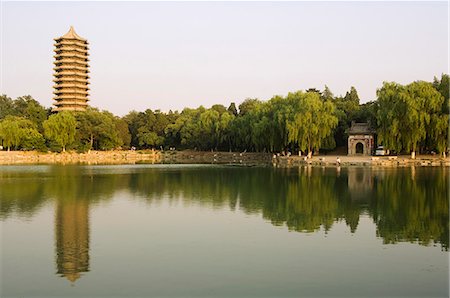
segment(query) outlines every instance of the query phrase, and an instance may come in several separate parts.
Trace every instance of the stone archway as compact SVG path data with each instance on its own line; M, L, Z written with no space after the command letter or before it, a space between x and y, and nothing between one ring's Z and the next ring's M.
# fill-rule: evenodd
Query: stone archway
M355 153L358 154L364 154L364 144L361 142L357 142L355 146Z

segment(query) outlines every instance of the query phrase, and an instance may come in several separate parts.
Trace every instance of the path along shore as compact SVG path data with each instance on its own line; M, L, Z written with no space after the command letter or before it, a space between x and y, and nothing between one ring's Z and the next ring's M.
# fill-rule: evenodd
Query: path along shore
M35 164L135 164L142 163L165 164L220 164L250 166L261 165L280 167L295 167L304 165L321 166L384 166L388 167L403 166L450 166L450 158L443 158L438 156L426 155L418 155L415 159L411 159L410 156L344 156L322 155L314 156L310 159L307 159L303 156L278 156L267 153L235 152L222 152L200 151L187 150L183 151L167 151L145 150L140 151L124 150L122 151L93 151L85 153L70 152L60 153L49 152L45 153L34 151L0 151L0 165Z

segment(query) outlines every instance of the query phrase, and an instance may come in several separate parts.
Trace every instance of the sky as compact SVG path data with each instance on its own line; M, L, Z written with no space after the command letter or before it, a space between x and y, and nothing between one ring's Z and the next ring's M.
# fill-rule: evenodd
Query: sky
M383 81L394 81L404 84L417 80L432 81L434 77L449 72L448 41L448 1L436 2L2 2L1 19L1 93L13 98L29 94L46 107L52 106L54 38L61 36L73 25L76 32L90 42L90 105L122 116L133 110L181 110L185 107L238 104L247 98L269 99L273 96L310 88L323 89L326 84L335 95L343 95L353 86L357 89L362 103L376 99L376 90L382 86Z

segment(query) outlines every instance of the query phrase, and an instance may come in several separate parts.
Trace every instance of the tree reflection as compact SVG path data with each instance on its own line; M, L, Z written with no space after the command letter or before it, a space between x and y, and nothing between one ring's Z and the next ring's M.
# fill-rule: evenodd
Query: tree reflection
M448 251L449 216L448 191L448 168L427 168L420 171L415 170L395 169L378 173L374 178L375 182L374 193L370 202L370 211L377 226L377 235L383 238L384 243L395 243L399 241L418 241L425 246L433 242L438 242Z
M336 221L344 220L353 234L357 229L361 214L369 214L377 227L377 235L386 243L396 243L402 241L416 242L423 245L440 243L443 249L448 250L449 239L448 192L448 168L422 168L418 169L402 168L387 169L365 168L342 168L337 173L336 168L317 168L305 167L293 169L210 167L126 167L51 166L39 172L6 167L0 171L0 215L3 220L11 214L31 216L47 201L54 200L56 204L56 243L58 254L58 272L65 268L61 264L67 263L66 256L79 254L78 259L89 260L84 255L89 246L89 206L99 201L110 200L118 191L126 191L139 200L144 200L149 204L165 200L174 203L181 201L185 204L194 204L216 208L237 208L249 214L259 214L274 225L285 225L291 230L301 232L313 232L322 228L328 232ZM80 272L88 271L88 261L79 262ZM66 243L74 243L73 247L69 249Z

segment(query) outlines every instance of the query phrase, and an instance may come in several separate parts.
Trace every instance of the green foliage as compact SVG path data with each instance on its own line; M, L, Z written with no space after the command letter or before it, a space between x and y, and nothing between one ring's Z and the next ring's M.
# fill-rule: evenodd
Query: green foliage
M371 120L364 117L357 117L363 115L359 114L361 107L359 104L359 97L355 88L352 85L351 90L345 93L347 94L343 97L335 97L331 99L336 107L336 115L338 118L338 123L333 133L336 145L337 146L347 146L348 130L352 121L367 122ZM322 96L323 100L325 98Z
M318 92L309 92L305 93L301 92L296 93L290 93L287 99L293 103L294 109L287 122L289 141L297 143L301 151L307 151L310 155L313 150L319 150L324 140L331 135L332 131L338 123L338 118L334 115L335 107L331 101L322 101Z
M129 131L131 135L131 145L135 147L153 147L163 145L165 140L165 130L170 123L174 122L178 115L179 114L170 112L166 114L158 110L154 112L148 108L145 112L140 112L132 111L123 118L128 125ZM152 132L157 136L150 135L148 134ZM148 142L153 139L154 141Z
M17 149L21 148L30 150L31 149L42 149L44 146L44 138L38 131L35 124L31 121L22 117L12 116L8 115L2 120L0 120L0 140L2 140L3 146L7 147L8 152L12 146Z
M436 89L443 96L446 103L445 107L446 106L448 108L449 95L450 89L450 76L447 74L443 74L442 73L440 81L437 77L434 78L433 85Z
M165 131L167 136L176 144L182 147L189 148L195 148L201 150L217 150L220 148L230 148L233 136L231 133L231 125L235 117L224 108L215 106L209 109L205 109L204 107L200 107L197 109L184 109L175 122L167 126Z
M345 101L354 103L359 104L359 97L355 87L351 86L351 88L349 92L348 91L344 97L344 99Z
M239 106L239 114L240 116L244 116L247 113L255 108L260 102L258 99L245 99Z
M232 102L228 108L228 110L227 108L228 112L235 116L239 115L238 114L238 112L236 106L234 102Z
M116 132L117 130L117 135L119 140L119 144L125 149L129 149L130 148L131 138L131 134L130 134L127 122L123 119L118 117L114 117L114 123Z
M444 98L435 88L431 83L421 81L417 81L405 86L395 83L384 83L382 88L377 91L378 101L377 99L378 108L377 112L378 130L378 138L385 146L398 152L404 151L415 153L420 143L425 141L428 136L439 150L444 150L445 145L442 139L447 140L445 136L448 129L448 115L442 114L442 106L444 102Z
M13 100L5 95L1 95L0 98L0 120L4 118L9 115L14 116L22 117L31 121L36 127L40 133L43 133L43 129L42 124L47 118L48 111L34 99L29 95L16 98L18 99Z
M105 111L101 112L97 109L89 108L85 111L76 113L75 116L77 120L77 131L76 138L79 148L84 148L88 150L94 149L97 150L108 150L116 148L123 145L123 141L119 136L116 124L118 120L115 116L110 113Z
M48 139L54 141L61 147L63 152L65 152L67 146L74 142L75 138L76 128L77 122L75 118L72 113L68 112L59 112L59 113L51 115L43 124L45 135Z
M0 120L4 118L9 115L14 115L16 114L14 110L14 103L12 99L4 94L0 96Z

